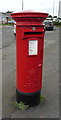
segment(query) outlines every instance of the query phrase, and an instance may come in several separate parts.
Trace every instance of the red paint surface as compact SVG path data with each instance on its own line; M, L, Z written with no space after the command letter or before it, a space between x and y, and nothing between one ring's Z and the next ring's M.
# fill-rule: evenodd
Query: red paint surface
M43 57L44 41L44 30L43 23L42 23L45 18L46 18L48 14L42 13L27 12L29 13L24 12L26 13L14 13L11 15L17 23L16 24L16 33L17 31L16 38L16 79L17 77L16 82L16 88L20 91L26 93L32 93L37 91L41 89L42 87L42 73L43 61ZM29 48L29 40L38 40L38 55L31 55L29 56L28 50ZM24 34L28 32L34 32L34 34ZM36 27L36 30L32 30L33 25L34 26ZM41 34L36 34L36 32L41 32Z

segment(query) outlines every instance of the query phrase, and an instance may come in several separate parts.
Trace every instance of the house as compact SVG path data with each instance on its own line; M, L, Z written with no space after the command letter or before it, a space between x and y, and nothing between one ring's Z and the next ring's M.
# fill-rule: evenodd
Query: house
M0 12L0 24L5 24L7 21L6 17L7 17L5 13L4 12Z
M61 0L59 3L59 7L58 16L59 22L61 22Z
M0 24L4 24L9 22L7 21L11 21L13 19L10 17L10 13L8 13L0 12Z

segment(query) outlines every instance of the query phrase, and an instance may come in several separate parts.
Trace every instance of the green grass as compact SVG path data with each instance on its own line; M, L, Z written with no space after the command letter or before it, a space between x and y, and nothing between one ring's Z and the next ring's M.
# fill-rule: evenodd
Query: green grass
M11 26L13 24L0 24L0 25L7 26Z
M53 25L57 27L61 27L61 24L57 25L59 26L55 25Z
M61 25L57 25L60 27L61 27Z

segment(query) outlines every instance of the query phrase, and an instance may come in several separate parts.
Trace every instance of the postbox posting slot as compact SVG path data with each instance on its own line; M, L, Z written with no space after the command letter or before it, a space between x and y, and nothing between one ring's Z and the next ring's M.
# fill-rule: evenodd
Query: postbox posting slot
M41 31L37 32L36 30L35 32L29 31L30 32L26 31L24 33L24 38L29 37L43 37L43 32Z
M41 32L24 32L24 35L36 35L34 34L38 35L41 35L43 33Z

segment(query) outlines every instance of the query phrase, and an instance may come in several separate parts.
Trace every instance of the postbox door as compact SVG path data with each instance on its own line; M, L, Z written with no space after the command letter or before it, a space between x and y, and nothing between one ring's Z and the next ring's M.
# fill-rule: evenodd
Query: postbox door
M28 76L30 76L29 81L29 85L30 83L29 88L31 87L32 84L32 86L31 91L32 89L36 90L40 90L42 86L42 71L43 57L43 39L41 38L42 39L34 38L32 39L28 39L28 58L30 65L29 63L28 72Z
M17 57L18 55L17 60L17 69L18 67L17 72L17 80L18 78L17 82L17 86L18 90L22 92L29 93L35 92L41 89L42 85L42 70L43 54L43 38L40 39L36 38L30 38L22 40L19 39L18 43L20 43L20 45L16 44L18 45L17 48L18 46L17 51Z

